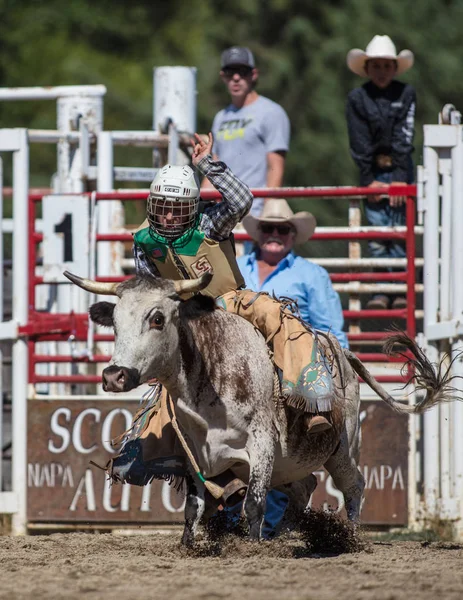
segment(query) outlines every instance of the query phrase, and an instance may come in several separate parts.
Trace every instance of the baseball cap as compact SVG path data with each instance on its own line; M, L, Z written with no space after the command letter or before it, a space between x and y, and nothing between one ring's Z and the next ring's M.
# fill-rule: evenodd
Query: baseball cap
M222 53L221 58L221 68L236 65L242 65L247 66L251 68L255 68L255 63L253 54L248 48L235 46L227 49Z

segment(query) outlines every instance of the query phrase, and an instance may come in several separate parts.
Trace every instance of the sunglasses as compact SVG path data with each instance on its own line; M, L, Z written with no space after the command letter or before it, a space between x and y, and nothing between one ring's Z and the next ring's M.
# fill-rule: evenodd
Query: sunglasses
M235 67L227 67L223 69L224 76L227 78L232 78L235 74L239 74L240 78L244 78L248 76L252 73L252 68L244 66L239 66Z
M293 229L294 228L290 225L286 225L282 224L281 225L269 224L261 224L260 226L260 230L265 234L271 234L276 229L279 235L288 235Z

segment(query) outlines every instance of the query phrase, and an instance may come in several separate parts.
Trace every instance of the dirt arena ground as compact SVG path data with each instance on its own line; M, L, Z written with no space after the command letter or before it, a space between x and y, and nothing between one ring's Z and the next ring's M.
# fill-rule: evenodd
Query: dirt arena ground
M282 599L329 600L354 599L396 600L418 598L422 599L463 599L463 545L447 542L378 541L337 531L330 542L331 550L305 534L289 534L271 542L252 543L238 536L226 536L214 541L203 539L194 552L179 547L180 533L131 535L68 533L29 536L22 538L0 537L0 598L9 600L24 599L135 599L204 599L229 598L265 600Z

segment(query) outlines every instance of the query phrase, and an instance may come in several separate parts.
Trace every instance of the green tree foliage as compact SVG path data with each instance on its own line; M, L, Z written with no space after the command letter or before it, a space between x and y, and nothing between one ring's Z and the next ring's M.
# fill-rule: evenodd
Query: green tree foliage
M349 154L344 113L345 98L350 89L363 82L347 70L345 62L346 52L353 47L364 48L374 34L390 34L399 49L410 48L416 55L416 66L403 77L416 87L418 96L417 131L415 161L421 162L422 124L436 122L438 112L444 103L451 102L462 108L463 85L460 75L460 24L463 18L463 2L447 0L440 10L428 0L417 3L410 0L380 0L372 4L363 0L312 2L305 0L192 0L123 1L119 0L69 0L64 3L57 0L0 0L0 76L2 86L89 84L103 83L108 89L105 104L105 129L148 129L152 127L152 67L168 65L189 65L198 67L198 129L208 131L214 115L228 100L225 89L218 77L220 52L231 44L248 45L255 54L261 72L257 90L283 105L291 118L292 136L286 178L287 185L336 185L357 183L357 173ZM52 102L0 103L0 123L5 127L55 128L55 108ZM45 185L56 161L54 147L33 149L32 185ZM337 211L326 211L326 201L316 213L321 223L328 222ZM124 154L124 164L140 164L140 157L134 152Z

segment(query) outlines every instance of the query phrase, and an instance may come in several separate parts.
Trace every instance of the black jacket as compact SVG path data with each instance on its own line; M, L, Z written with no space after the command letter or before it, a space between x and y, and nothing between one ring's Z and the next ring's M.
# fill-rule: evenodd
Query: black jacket
M370 81L362 86L351 91L348 96L346 110L350 148L351 154L360 170L360 185L367 186L375 179L375 173L381 170L375 164L375 156L379 154L387 155L392 157L392 181L399 181L408 182L410 157L413 150L414 118L416 106L416 96L414 88L407 84L394 80L385 90L377 87Z

